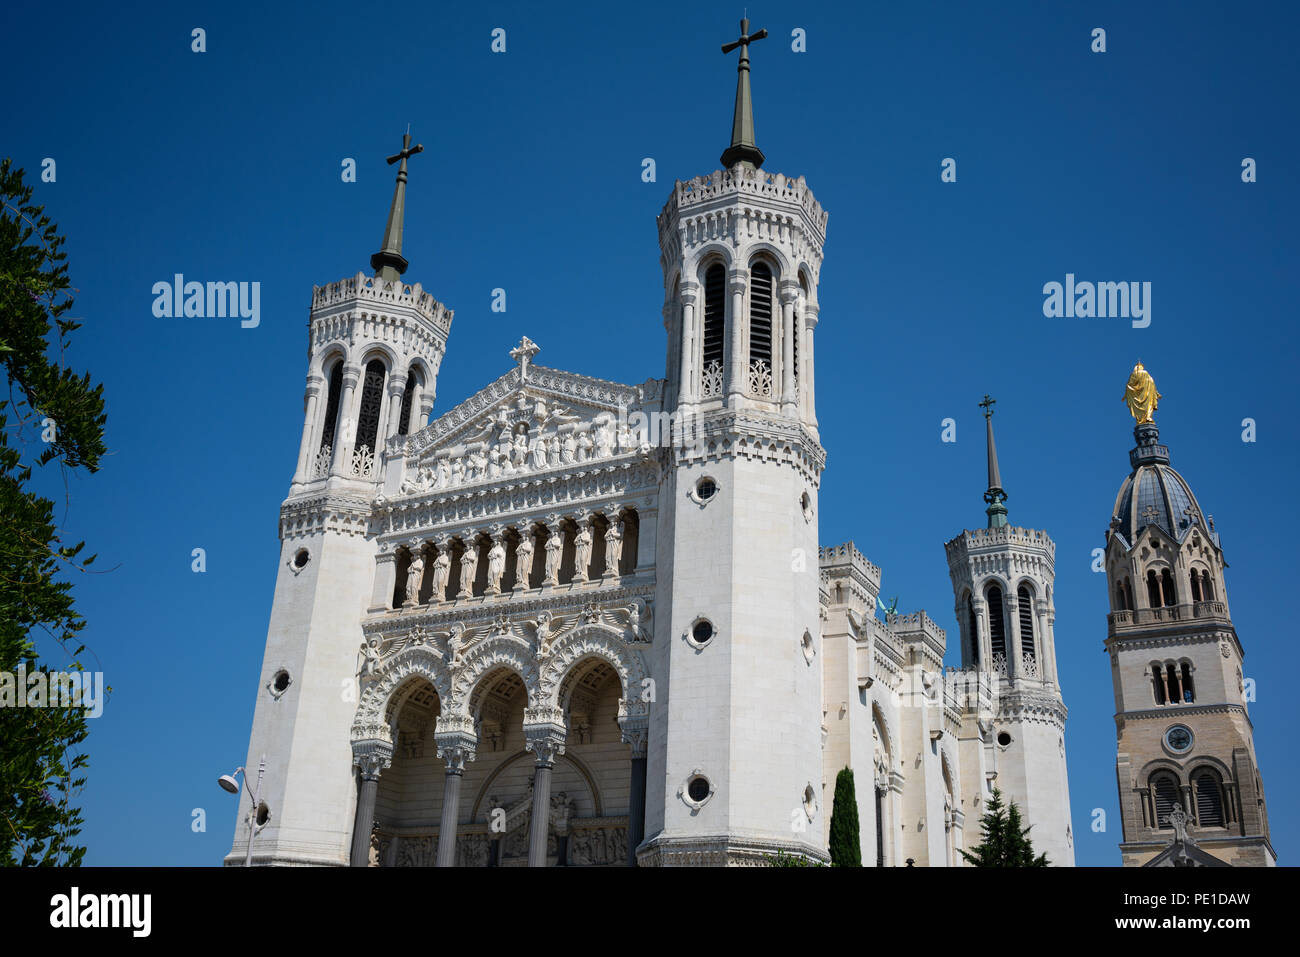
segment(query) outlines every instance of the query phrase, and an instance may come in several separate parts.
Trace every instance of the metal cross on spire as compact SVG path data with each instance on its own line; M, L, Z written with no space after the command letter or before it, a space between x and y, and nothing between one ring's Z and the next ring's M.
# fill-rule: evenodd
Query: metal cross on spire
M738 163L750 169L760 168L765 158L756 145L750 84L749 44L767 37L767 29L762 29L753 34L749 34L749 21L746 16L740 22L741 35L737 40L723 45L722 52L728 54L739 47L741 51L738 64L738 77L731 143L721 156L721 163L726 170Z
M423 151L423 145L411 146L411 137L408 129L403 138L403 147L401 151L387 158L388 165L400 162L393 199L388 218L381 250L372 255L370 262L378 278L395 281L405 272L409 262L401 255L403 234L405 194L407 179L407 158Z

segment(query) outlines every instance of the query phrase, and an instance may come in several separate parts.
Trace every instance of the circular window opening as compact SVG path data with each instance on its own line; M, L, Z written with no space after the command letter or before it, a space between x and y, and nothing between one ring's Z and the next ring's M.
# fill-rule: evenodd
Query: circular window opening
M1176 725L1169 728L1165 735L1165 743L1171 752L1182 754L1190 750L1193 742L1192 732L1186 726Z
M287 690L291 683L291 679L289 674L286 670L282 669L277 672L272 680L272 686L273 690L277 695L282 694Z
M687 787L687 792L692 801L699 803L704 801L710 795L710 786L708 780L700 775L690 780Z
M300 569L304 568L308 564L310 556L307 548L300 548L295 555L293 561L294 567Z
M714 480L706 477L699 480L696 485L696 492L699 498L703 500L709 500L717 491L717 486Z
M255 822L258 827L265 826L271 816L269 808L266 802L260 802L256 811Z
M703 644L709 641L714 635L714 629L712 624L707 620L699 620L694 625L692 629L692 636L695 642L699 644Z
M997 741L1000 746L1005 747L1009 745L1012 741L1010 734L1004 731L998 734Z

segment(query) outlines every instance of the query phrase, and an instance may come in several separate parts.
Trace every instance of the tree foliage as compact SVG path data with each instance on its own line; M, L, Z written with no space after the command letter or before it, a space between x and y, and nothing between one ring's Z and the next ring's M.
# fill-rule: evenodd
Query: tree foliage
M81 555L84 543L66 544L55 521L54 502L31 491L33 469L56 461L62 469L96 470L105 451L103 386L69 370L63 363L70 335L80 324L66 317L72 303L62 238L41 207L32 205L32 188L23 182L23 172L4 158L0 167L0 358L8 378L8 393L0 398L0 673L83 670L79 635L86 623L73 606L72 582L58 575L88 569L95 557ZM83 821L73 799L83 785L87 756L78 750L88 734L84 707L0 707L0 865L79 865L86 850L75 842ZM40 660L33 636L43 633L61 645L68 657L55 668Z
M832 813L829 828L829 851L833 866L862 866L861 855L859 821L853 771L848 766L837 774Z
M967 862L975 866L988 867L1047 867L1049 863L1045 853L1035 857L1029 835L1030 826L1022 826L1021 812L1014 802L1004 807L1000 790L995 787L981 821L982 841L969 851L960 851Z

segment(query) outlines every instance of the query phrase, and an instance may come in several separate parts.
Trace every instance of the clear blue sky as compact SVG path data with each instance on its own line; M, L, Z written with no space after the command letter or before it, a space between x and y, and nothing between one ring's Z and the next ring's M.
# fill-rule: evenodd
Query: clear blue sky
M66 235L81 329L71 359L106 385L110 455L99 475L73 480L67 526L113 571L76 582L88 642L115 691L91 735L85 835L88 864L218 864L231 845L235 804L214 782L245 758L278 558L277 509L288 489L300 440L310 288L356 273L379 246L393 180L385 163L408 123L426 151L412 161L406 228L407 274L456 311L435 415L509 368L508 350L525 333L542 345L539 363L632 383L665 373L655 218L675 180L713 171L729 136L736 63L717 48L736 36L740 4L489 4L357 4L160 6L149 14L101 4L19 5L10 10L2 75L11 104L0 149L36 178L43 157L57 160L57 181L36 191ZM770 170L805 176L830 214L820 293L818 411L828 458L819 513L824 544L851 539L884 570L883 591L907 611L925 607L958 642L942 542L984 521L981 395L992 392L1011 522L1047 530L1057 543L1056 643L1069 720L1066 735L1079 864L1118 864L1119 831L1104 576L1090 572L1134 441L1120 393L1138 357L1160 384L1162 437L1223 536L1231 609L1259 695L1251 709L1277 852L1290 864L1300 848L1294 797L1300 776L1283 739L1297 712L1283 679L1293 668L1297 437L1295 293L1297 254L1296 9L1292 4L1042 3L773 4L748 0L751 20L772 36L754 47L755 126ZM153 317L151 286L179 271L192 279L260 281L262 323ZM1152 282L1152 323L1043 317L1041 287L1070 271L1081 279ZM507 29L507 53L489 52L492 28ZM1107 29L1107 53L1090 52L1091 28ZM1241 183L1242 158L1258 161L1258 183ZM493 288L508 290L507 313L489 311ZM207 30L207 53L191 53L191 28ZM957 159L957 183L939 182L944 157ZM958 442L939 441L944 417L957 419ZM207 549L207 573L190 572L193 548ZM345 156L358 160L358 182L340 181ZM655 158L658 182L641 182L642 158ZM1241 442L1244 417L1258 421L1258 442ZM207 809L207 832L191 832L192 809ZM806 29L807 53L791 52L792 29ZM1091 831L1092 808L1108 812L1107 832Z

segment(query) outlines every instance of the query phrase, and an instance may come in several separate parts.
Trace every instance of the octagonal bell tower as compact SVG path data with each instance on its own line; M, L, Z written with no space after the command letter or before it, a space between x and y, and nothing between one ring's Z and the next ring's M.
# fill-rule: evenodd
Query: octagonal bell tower
M665 579L652 654L657 696L651 706L646 834L638 859L643 864L756 864L777 851L825 860L823 817L830 811L822 780L822 713L818 573L818 490L825 454L818 440L814 403L814 333L818 318L817 292L827 216L804 181L761 169L765 157L755 144L749 73L749 45L767 35L741 20L741 37L722 51L740 50L732 141L715 172L676 184L658 220L669 348L666 404L678 442L669 442L660 499L657 565Z
M309 319L308 369L302 437L290 491L280 511L281 552L246 768L266 764L260 797L267 814L253 848L255 863L343 865L357 862L351 831L359 774L377 773L377 768L354 768L349 740L356 705L353 693L361 636L360 623L370 605L385 606L391 597L391 580L376 575L375 547L370 530L372 503L380 489L388 443L424 426L433 404L437 376L453 314L419 285L403 283L402 241L408 158L421 151L406 135L403 149L387 161L400 164L381 249L371 257L373 276L363 273L314 289ZM248 800L243 794L229 863L242 863L249 838Z

